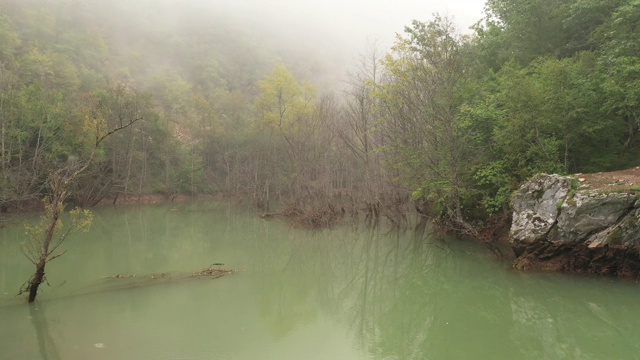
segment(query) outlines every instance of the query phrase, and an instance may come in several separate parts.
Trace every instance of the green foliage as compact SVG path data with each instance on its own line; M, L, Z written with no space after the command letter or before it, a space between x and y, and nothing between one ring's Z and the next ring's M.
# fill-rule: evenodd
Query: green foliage
M278 65L265 78L258 82L258 86L260 93L256 100L256 105L259 117L262 122L261 125L267 129L274 129L280 132L284 136L290 136L300 131L305 124L305 120L309 117L313 110L312 103L315 98L316 91L314 86L309 83L299 83L287 68L282 65Z
M9 17L4 14L0 14L0 44L3 44L0 48L0 63L12 65L15 58L15 50L19 47L21 43L20 39L19 34L15 29L13 24Z
M93 220L93 214L90 210L86 209L79 208L75 208L69 212L70 217L72 225L75 231L83 232L87 232L90 228L92 224Z
M483 196L480 202L488 214L497 214L507 209L511 199L511 195L513 191L514 183L506 165L506 161L496 161L481 168L474 174L474 179L483 191Z
M513 61L522 66L538 57L547 56L562 56L566 52L565 46L570 35L564 30L563 21L567 16L569 8L566 0L541 0L529 1L507 0L487 0L485 10L485 18L476 24L475 28L479 47L479 54L492 69L497 70L508 62Z
M565 173L607 171L640 164L640 2L636 0L488 0L484 19L477 23L473 37L460 35L451 21L440 16L410 23L375 71L360 79L361 103L346 104L317 97L318 90L299 76L310 66L279 57L247 30L197 5L168 2L148 9L125 0L80 2L71 9L60 0L41 2L11 2L0 15L0 123L2 127L0 157L0 206L42 198L48 173L87 159L98 135L134 117L146 120L107 139L92 165L74 186L72 200L80 204L94 204L100 197L160 191L166 194L221 190L259 197L312 189L365 188L369 197L379 198L367 176L376 173L376 190L401 189L416 199L427 199L435 213L463 222L463 217L486 216L508 210L509 196L520 183L536 173ZM190 11L171 11L177 5L193 6ZM122 19L138 19L122 26Z
M55 258L54 252L70 234L81 232L87 232L90 228L92 224L94 215L90 210L86 209L76 208L68 212L69 224L65 227L63 223L64 205L59 202L52 202L50 197L43 198L44 208L44 212L40 217L39 221L33 224L26 224L25 228L28 238L21 246L22 250L25 255L33 264L37 264L44 252L46 261Z
M219 139L222 134L238 138L247 134L254 115L255 82L274 62L274 54L256 44L246 31L208 10L199 15L203 21L192 21L197 11L183 11L167 16L166 4L151 10L120 0L105 4L95 1L82 2L72 6L56 0L49 2L14 2L3 7L0 17L0 119L2 134L0 154L0 205L17 205L44 196L42 185L48 173L73 162L86 159L95 140L94 129L109 129L121 122L140 117L146 121L110 138L98 152L94 163L74 188L73 201L85 205L94 203L101 197L122 193L142 193L160 188L166 193L216 188L207 177L222 171L216 158L220 152ZM122 19L137 19L123 24Z
M511 192L523 181L537 173L563 173L607 171L637 165L640 161L637 151L638 143L639 101L638 43L639 3L635 1L604 1L596 0L519 2L510 0L492 0L487 2L486 17L475 26L476 34L468 51L477 61L468 63L468 72L472 77L467 83L465 95L459 108L460 129L465 131L467 142L473 149L472 176L463 189L489 214L506 210Z

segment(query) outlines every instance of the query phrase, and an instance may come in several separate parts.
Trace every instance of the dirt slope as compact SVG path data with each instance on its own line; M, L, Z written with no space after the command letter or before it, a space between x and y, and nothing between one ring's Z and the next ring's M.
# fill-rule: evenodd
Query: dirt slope
M640 188L640 167L635 167L633 168L610 172L604 172L588 174L573 174L579 180L581 185L580 189L591 190L623 190L633 188Z

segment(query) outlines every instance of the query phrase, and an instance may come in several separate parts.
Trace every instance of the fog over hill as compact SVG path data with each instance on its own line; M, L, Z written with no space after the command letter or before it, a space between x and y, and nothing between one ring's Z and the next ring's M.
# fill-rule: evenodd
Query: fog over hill
M439 0L429 1L407 0L345 0L315 0L307 1L285 0L243 0L239 1L215 0L201 4L214 12L223 15L229 21L259 35L261 40L283 51L284 62L297 62L302 61L310 63L309 70L316 76L321 72L334 79L326 79L329 83L343 77L357 55L365 52L368 44L375 41L379 49L385 50L393 43L396 33L400 33L414 20L428 21L436 13L452 18L459 28L459 32L470 33L469 27L481 18L484 5L484 0Z

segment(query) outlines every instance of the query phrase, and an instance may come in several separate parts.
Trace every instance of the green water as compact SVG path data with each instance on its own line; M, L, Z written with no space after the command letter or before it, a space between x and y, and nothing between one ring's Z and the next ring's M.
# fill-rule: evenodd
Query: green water
M68 253L48 265L47 275L50 286L44 286L35 304L30 306L14 294L34 270L20 252L19 243L25 239L21 225L0 229L0 359L24 360L116 359L120 360L175 359L278 359L640 359L640 283L550 275L531 275L512 272L481 247L467 243L453 242L448 245L400 234L345 227L320 231L297 230L278 220L264 220L223 203L186 203L156 206L97 209L92 231L69 238L64 246ZM242 271L216 279L191 279L189 273L217 262L225 263L225 268ZM137 278L123 279L108 278L117 274L137 274ZM166 278L150 279L141 275L165 273Z

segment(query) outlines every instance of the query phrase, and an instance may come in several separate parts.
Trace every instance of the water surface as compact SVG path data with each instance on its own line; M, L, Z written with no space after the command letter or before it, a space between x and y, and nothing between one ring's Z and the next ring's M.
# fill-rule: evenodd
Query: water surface
M44 285L35 304L29 305L15 294L34 269L20 253L19 243L25 239L22 225L0 229L0 360L149 359L278 359L640 359L640 286L634 282L555 275L535 275L510 272L505 264L495 261L488 251L473 244L453 241L445 244L409 234L345 226L319 232L293 228L278 220L263 221L254 214L223 203L187 203L98 209L91 232L70 237L64 245L67 253L47 266L48 285ZM193 279L188 275L213 263L225 263L224 268L242 270L218 279ZM118 274L137 275L128 279L113 279Z

